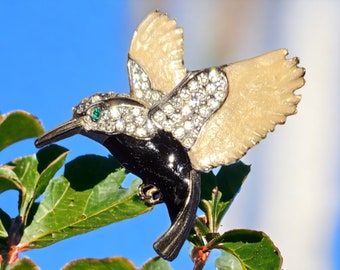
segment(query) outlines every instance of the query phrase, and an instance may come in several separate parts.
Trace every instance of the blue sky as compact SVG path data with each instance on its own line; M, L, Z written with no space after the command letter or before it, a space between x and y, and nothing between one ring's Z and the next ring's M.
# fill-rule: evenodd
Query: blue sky
M18 109L28 111L40 119L47 130L71 118L71 108L83 98L97 92L114 91L128 93L128 84L126 62L130 41L136 26L149 11L160 8L178 19L179 25L185 26L185 59L187 66L196 68L225 63L254 56L281 47L289 47L292 56L300 55L302 65L307 68L307 84L302 90L303 96L298 115L288 121L284 128L279 128L245 158L252 165L252 176L258 179L248 179L231 209L229 225L235 221L237 226L265 230L284 253L284 262L293 261L285 269L293 269L299 260L304 264L311 261L334 260L336 269L340 269L338 254L339 246L339 224L339 214L335 214L338 208L334 206L338 201L338 167L339 130L336 125L339 112L338 76L339 66L339 38L334 34L340 22L337 12L339 5L336 1L296 1L259 1L249 2L244 6L226 1L223 7L238 10L226 17L222 8L210 2L197 1L196 13L192 13L192 1L160 1L157 5L141 8L138 1L80 0L42 1L0 1L0 112L5 113ZM49 247L21 254L31 258L43 269L58 269L71 260L86 257L102 258L112 256L126 256L139 267L149 258L156 255L151 245L167 228L169 224L166 208L159 204L152 212L136 218L108 226L99 230L63 241ZM69 155L68 160L84 154L108 155L108 151L100 145L82 136L75 136L59 143L73 151ZM0 152L0 165L19 156L31 155L37 151L33 139L18 143ZM0 206L15 217L17 195L14 191L0 195ZM189 269L193 267L188 255L189 246L187 242L181 252L179 258L172 263L173 269ZM267 188L273 196L267 198L263 193ZM311 258L304 257L296 259L298 255L303 256L310 254ZM263 180L269 174L269 184ZM237 207L242 204L246 206L241 210ZM220 24L210 24L216 19ZM206 269L213 269L211 263ZM275 171L267 168L278 167ZM268 164L273 159L274 165ZM289 155L284 156L285 149ZM256 211L247 209L254 207Z

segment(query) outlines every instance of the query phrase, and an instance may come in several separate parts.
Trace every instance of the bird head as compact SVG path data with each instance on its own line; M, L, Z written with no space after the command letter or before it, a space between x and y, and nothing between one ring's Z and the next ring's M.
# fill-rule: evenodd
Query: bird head
M81 134L102 143L110 136L118 134L125 134L140 139L147 139L152 137L155 133L155 126L148 117L148 111L143 104L126 95L117 94L113 92L106 93L98 93L83 99L77 106L73 107L73 115L72 119L56 127L40 136L34 144L39 148L77 134Z

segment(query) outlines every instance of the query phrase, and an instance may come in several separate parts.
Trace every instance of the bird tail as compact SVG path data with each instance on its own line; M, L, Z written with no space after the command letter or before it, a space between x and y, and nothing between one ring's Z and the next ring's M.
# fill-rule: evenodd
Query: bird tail
M195 219L198 206L200 199L201 182L200 177L200 173L194 170L190 171L189 192L186 201L183 207L175 219L172 223L169 229L160 237L156 240L153 246L156 252L163 258L167 260L171 261L176 258L182 246L187 238L190 231L193 226Z

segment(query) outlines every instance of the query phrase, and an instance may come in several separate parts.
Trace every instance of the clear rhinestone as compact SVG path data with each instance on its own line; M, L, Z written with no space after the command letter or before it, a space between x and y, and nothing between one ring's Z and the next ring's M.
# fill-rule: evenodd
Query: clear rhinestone
M190 148L192 147L195 141L195 139L191 137L185 137L185 138L182 142L183 146L189 149Z
M150 93L151 92L146 90L150 90L150 86L148 82L142 82L141 89L148 92L145 92L145 95L150 94Z
M119 112L122 116L126 114L127 112L128 114L128 110L126 106L117 106L117 108L119 111Z
M113 122L109 122L111 123L108 123L107 127L107 131L112 133L115 132L115 124Z
M127 113L122 116L122 120L124 120L126 122L133 122L135 118L132 114L128 112L129 113Z
M173 134L175 138L180 139L184 137L185 133L184 128L180 127L178 128L174 131L174 134Z
M143 91L139 90L135 90L135 92L134 92L136 97L140 99L142 99L143 95ZM133 87L138 89L140 87L136 85L133 85L135 86Z
M144 116L138 115L140 116L135 117L135 121L134 122L139 126L143 125L146 121L146 117Z
M225 97L226 99L226 94L224 93L225 92L220 91L216 92L214 96L217 102L218 101L220 102L224 101Z
M132 123L127 123L126 127L125 131L126 129L127 134L133 134L136 129L135 125Z
M187 101L188 100L190 99L191 95L190 96L190 92L187 88L183 88L180 92L180 98Z
M166 104L163 108L163 112L167 115L169 115L173 114L175 110L171 104Z
M184 125L184 129L188 131L189 131L193 130L194 126L192 122L190 121L185 121Z
M144 91L144 98L147 102L148 101L151 99L151 93L152 95L151 91L147 91L150 90L149 86L145 83L143 83L142 87Z
M95 123L94 123L89 115L86 115L84 118L84 126L85 130L89 131L89 130L93 129L93 128L95 125Z
M142 83L138 80L134 80L133 85L134 89L136 89L136 92L140 92L137 94L141 97L143 96L143 92L140 90L142 87Z
M90 103L93 104L97 102L101 101L101 97L97 94L96 94L92 96L91 96L89 100Z
M154 115L153 114L153 119L158 123L162 123L166 118L165 114L161 111L156 111Z
M206 86L206 90L208 94L213 95L215 93L216 89L216 85L214 83L210 83Z
M197 96L201 101L205 101L206 100L208 95L206 89L204 88L200 88L199 87Z
M161 97L160 93L157 91L152 91L152 93L151 97L153 101L158 101Z
M181 109L183 105L183 102L181 98L179 97L174 97L171 101L172 106L177 110Z
M188 84L188 87L191 92L196 91L198 87L198 82L196 80L192 79Z
M119 132L123 132L125 128L125 125L123 121L119 119L116 121L116 130Z
M119 110L118 110L117 106L112 106L110 110L111 118L114 120L118 119L121 115L120 114Z
M98 121L97 126L98 129L104 131L105 131L106 126L105 122L101 121Z
M181 120L181 115L177 113L176 113L171 116L171 120L172 120L176 123L180 122Z
M103 110L100 117L101 117L102 120L106 121L110 120L111 116L111 115L110 111L106 110Z
M203 72L201 73L197 76L198 82L200 85L204 86L208 84L209 80L209 78L206 72Z
M148 82L148 75L147 77L146 73L144 73L141 69L140 72L140 79L144 82Z
M165 131L170 132L171 132L172 128L174 125L172 121L171 120L167 120L163 122L163 127Z
M222 76L220 79L220 80L215 83L217 88L217 90L221 91L225 91L226 86L226 82Z
M76 112L77 114L81 114L84 110L84 106L81 104L76 107Z
M217 68L211 68L209 74L209 79L211 82L215 82L219 80L220 76L220 73Z
M139 116L141 113L141 109L137 107L134 107L131 112L133 112L131 113L135 116Z
M205 117L209 116L210 112L209 108L206 106L202 106L201 108L200 106L199 112L202 117Z
M147 132L145 128L141 127L138 127L135 132L135 135L142 138L147 136Z
M193 118L193 120L192 120L194 125L196 128L201 126L204 120L205 119L203 119L199 116L195 116L197 117Z
M191 114L192 112L191 107L189 105L185 105L182 109L181 113L182 113L183 116L187 116Z
M219 108L220 104L221 103L217 100L213 98L210 98L208 101L208 105L211 109L215 110Z
M199 99L196 97L194 97L189 101L189 105L192 107L197 107L199 104Z

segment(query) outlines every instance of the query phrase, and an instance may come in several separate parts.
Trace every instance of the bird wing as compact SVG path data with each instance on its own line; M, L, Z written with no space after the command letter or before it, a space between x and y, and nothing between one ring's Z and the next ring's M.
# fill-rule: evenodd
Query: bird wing
M158 128L170 133L188 150L193 146L197 139L203 126L209 119L223 104L228 94L228 85L226 75L221 66L220 68L210 68L192 72L188 72L184 79L167 95L158 103L153 106L149 112L149 116L153 122Z
M293 92L304 85L304 69L297 67L298 62L298 58L286 59L285 57L288 53L286 49L280 49L255 58L235 63L224 67L225 72L228 80L228 96L221 108L212 115L202 128L195 143L188 153L193 166L197 170L208 170L214 167L231 163L239 159L252 147L265 137L268 132L273 130L277 124L283 124L288 116L296 113L296 108L301 97Z
M180 83L186 74L186 70L183 64L183 29L176 26L176 20L170 19L166 14L156 11L146 17L146 18L138 27L133 36L130 47L128 58L128 70L130 85L130 92L131 96L152 105L161 99L163 95L168 93L174 89L176 85Z

